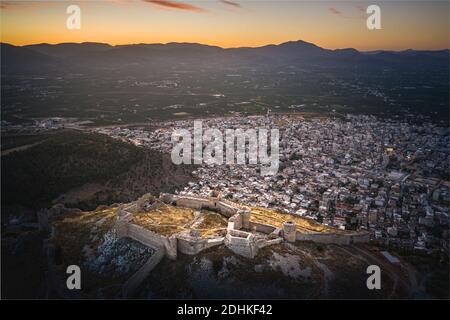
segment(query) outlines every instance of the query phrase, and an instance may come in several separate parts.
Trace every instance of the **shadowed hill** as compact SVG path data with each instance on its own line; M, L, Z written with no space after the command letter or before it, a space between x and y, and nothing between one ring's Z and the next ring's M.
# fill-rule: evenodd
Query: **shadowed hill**
M177 168L163 155L157 152L144 150L127 143L115 140L105 135L67 131L49 135L40 136L41 143L33 145L29 148L2 156L2 214L15 213L14 208L23 207L34 210L51 205L53 199L77 187L78 194L89 193L73 201L69 204L84 209L92 209L101 204L109 204L122 201L130 201L147 192L171 191L187 182L190 171L183 168ZM83 190L84 184L93 184L97 186L93 193Z
M377 63L400 64L419 62L424 63L448 63L449 50L431 51L420 50L390 51L376 51L365 53L352 48L332 50L322 48L314 44L300 40L287 42L277 45L269 45L251 48L245 47L224 49L219 47L192 43L144 44L134 44L113 46L102 43L88 43L35 44L20 47L3 43L1 47L2 55L2 66L5 72L22 72L26 70L37 70L43 67L47 71L51 70L60 71L76 68L85 69L127 65L137 63L147 67L157 65L162 68L169 68L175 63L189 63L193 67L205 66L218 68L226 66L259 66L267 64L280 65L318 63L327 65L356 63L366 65Z

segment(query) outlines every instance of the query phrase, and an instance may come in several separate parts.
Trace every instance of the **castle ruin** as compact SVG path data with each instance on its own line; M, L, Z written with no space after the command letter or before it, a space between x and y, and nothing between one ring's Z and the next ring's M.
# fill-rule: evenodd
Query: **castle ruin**
M145 245L153 248L156 252L124 285L122 290L124 297L130 297L140 284L165 255L169 259L176 259L178 252L189 255L194 255L206 249L223 244L235 253L248 258L254 258L258 253L259 249L285 241L293 243L297 241L311 241L321 243L349 244L354 243L369 242L369 236L368 232L350 232L346 233L338 232L333 233L311 232L305 233L297 230L295 222L291 221L284 222L282 228L266 224L251 221L251 212L250 208L222 198L220 192L214 191L207 197L177 195L162 193L157 199L148 194L129 204L120 206L117 213L116 232L118 237L129 237ZM218 236L211 238L203 238L194 230L188 233L182 232L166 236L160 234L133 223L133 215L160 202L179 207L191 208L197 210L205 209L217 212L228 219L228 223L225 236Z

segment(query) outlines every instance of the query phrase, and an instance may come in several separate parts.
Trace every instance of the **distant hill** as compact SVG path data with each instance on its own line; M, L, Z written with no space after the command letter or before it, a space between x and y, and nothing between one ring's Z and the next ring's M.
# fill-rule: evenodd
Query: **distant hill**
M38 44L23 46L15 46L5 43L1 43L2 63L2 69L6 72L21 72L28 69L35 70L42 68L48 70L66 68L88 68L121 67L125 65L138 64L144 66L157 66L163 68L169 68L175 64L183 64L187 63L199 67L206 66L210 68L229 66L248 66L302 64L316 64L333 65L386 63L391 64L420 63L448 63L449 57L449 50L430 51L418 50L361 52L352 48L332 50L322 48L314 44L300 40L287 42L277 45L268 45L254 48L246 47L224 49L216 46L211 46L194 43L138 44L112 46L108 44L86 42L82 43Z
M0 49L1 47L1 63L2 73L14 72L19 72L29 70L29 69L50 67L51 66L58 63L58 60L50 56L29 48L16 46L4 43L2 43Z
M55 45L44 43L40 44L36 44L24 46L21 48L26 48L32 50L41 54L53 57L60 58L71 58L94 53L105 52L113 47L107 44L99 43L83 42L85 43L63 43Z
M448 117L449 71L449 50L426 51L422 50L387 51L383 50L364 52L349 48L331 50L300 40L258 47L224 48L193 43L186 43L110 45L102 43L71 43L16 46L1 43L2 87L2 120L18 124L40 117L74 117L100 124L136 123L148 120L219 115L227 114L231 111L247 114L267 113L267 107L273 107L278 112L337 112L341 113L358 112L380 115L417 112L444 123Z
M17 212L16 208L35 210L52 205L51 201L61 195L74 189L80 197L79 201L60 201L76 207L87 209L93 209L100 204L130 201L147 192L152 192L156 195L160 192L170 192L177 188L182 188L190 178L190 169L185 166L176 167L166 156L154 151L141 149L130 144L116 140L104 135L71 131L64 131L57 134L45 134L33 137L31 147L2 155L1 179L2 211L2 218L7 214ZM89 185L98 186L94 192L90 192Z

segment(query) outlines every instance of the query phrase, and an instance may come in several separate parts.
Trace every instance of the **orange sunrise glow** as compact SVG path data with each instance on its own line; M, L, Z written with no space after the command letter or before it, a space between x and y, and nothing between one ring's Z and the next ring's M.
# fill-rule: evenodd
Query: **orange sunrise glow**
M35 1L1 1L1 41L17 45L40 43L83 42L102 42L112 44L185 42L194 42L224 47L259 46L300 39L331 49L351 47L361 50L385 49L398 50L411 48L420 49L441 49L449 47L449 2L413 2L403 3L399 1L379 2L382 14L382 29L373 31L366 28L367 15L365 9L369 2L361 1L222 1L215 0L193 1L114 0L116 1L63 1L57 2ZM67 17L66 9L69 4L77 4L81 7L82 25L81 30L68 30L65 25Z

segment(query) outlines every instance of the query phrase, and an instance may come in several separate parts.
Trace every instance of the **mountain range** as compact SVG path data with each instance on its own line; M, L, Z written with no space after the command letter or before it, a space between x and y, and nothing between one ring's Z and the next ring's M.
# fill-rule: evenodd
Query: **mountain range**
M82 43L40 44L17 46L1 42L1 64L3 73L11 73L29 71L70 69L75 67L83 69L136 66L170 67L177 64L188 65L192 67L244 67L290 65L314 64L321 65L370 65L389 64L401 65L408 64L441 64L449 66L449 49L433 51L420 50L390 51L383 50L367 52L362 52L352 48L329 50L301 40L287 42L277 45L268 45L260 47L254 47L224 48L194 43L183 43L112 45L101 43L86 42Z

